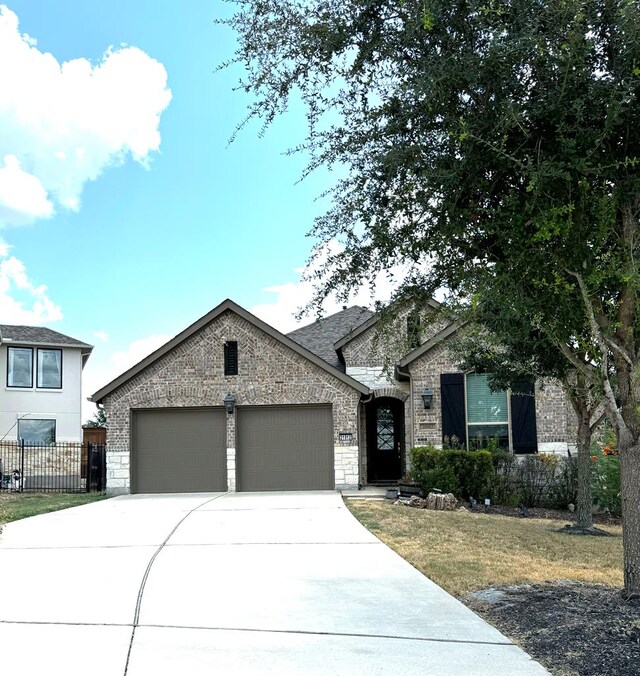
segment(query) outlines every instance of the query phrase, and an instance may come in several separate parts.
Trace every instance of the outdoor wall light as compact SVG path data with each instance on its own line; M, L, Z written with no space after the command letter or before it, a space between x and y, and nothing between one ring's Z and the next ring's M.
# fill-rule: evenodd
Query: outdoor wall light
M423 401L424 409L431 409L432 405L433 397L433 392L430 388L425 388L425 389L421 396Z
M227 413L233 414L236 402L236 397L229 392L224 398L224 403Z

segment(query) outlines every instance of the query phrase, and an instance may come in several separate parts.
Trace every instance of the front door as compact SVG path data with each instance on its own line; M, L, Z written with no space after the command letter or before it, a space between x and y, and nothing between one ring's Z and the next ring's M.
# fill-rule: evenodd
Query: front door
M390 482L400 480L402 473L402 445L404 426L404 404L400 400L389 398L379 398L373 400L367 407L367 478L369 483L382 482Z

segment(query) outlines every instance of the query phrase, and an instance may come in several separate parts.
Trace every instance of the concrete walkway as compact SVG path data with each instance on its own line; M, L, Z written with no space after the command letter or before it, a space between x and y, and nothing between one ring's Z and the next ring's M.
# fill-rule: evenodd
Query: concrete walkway
M335 492L312 493L217 494L121 497L8 524L0 538L0 650L20 674L119 676L239 674L363 674L403 673L539 675L548 673L519 648L382 544L353 518Z

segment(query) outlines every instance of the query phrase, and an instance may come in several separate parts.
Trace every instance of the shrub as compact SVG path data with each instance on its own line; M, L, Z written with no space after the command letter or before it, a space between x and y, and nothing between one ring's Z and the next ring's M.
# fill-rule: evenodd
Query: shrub
M542 454L520 458L515 467L514 478L514 486L518 501L529 507L539 507L544 505L553 484L560 459L556 456Z
M592 441L591 448L591 456L593 461L592 470L592 493L594 502L599 508L617 516L621 515L620 463L617 447L617 440L611 426L607 425L603 429L599 438Z
M434 489L438 489L444 492L450 492L460 498L466 498L473 496L478 498L485 497L490 489L493 473L493 465L491 454L487 451L440 450L429 444L429 446L414 447L410 450L411 470L412 477L421 487L426 495Z
M578 467L577 456L570 457L560 457L554 479L549 489L546 502L547 506L557 509L566 509L570 503L576 505L577 501L578 483L577 479L578 473Z
M514 487L514 480L515 466L519 460L511 452L504 450L498 450L491 453L492 458L493 470L488 496L495 504L510 505L514 505L518 504L518 499Z

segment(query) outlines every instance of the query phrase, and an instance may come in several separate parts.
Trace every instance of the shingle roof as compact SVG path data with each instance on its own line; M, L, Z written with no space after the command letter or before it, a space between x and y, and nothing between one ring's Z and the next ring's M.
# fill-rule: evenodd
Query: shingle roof
M336 350L341 348L348 343L378 322L380 318L379 314L371 312L369 318L358 326L353 328L349 332L338 337L335 342L334 347ZM438 309L442 306L440 303L434 299L429 299L427 303L431 308Z
M0 325L0 342L8 342L43 345L58 346L64 346L84 348L84 352L90 352L93 348L93 346L48 328L16 325Z
M320 319L312 323L288 333L287 336L318 356L336 368L345 371L344 366L339 359L334 344L343 337L374 316L373 312L364 307L358 306L352 306L334 314Z

